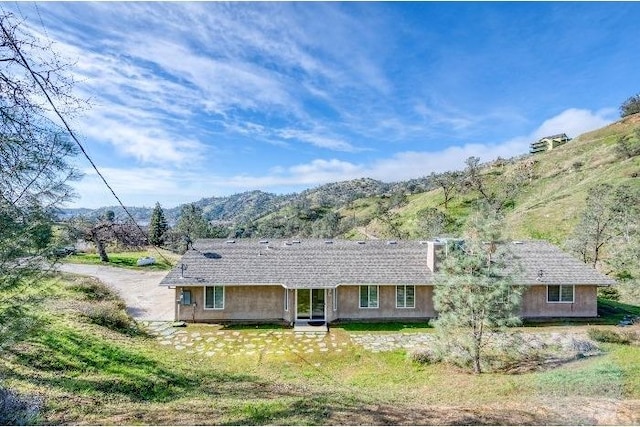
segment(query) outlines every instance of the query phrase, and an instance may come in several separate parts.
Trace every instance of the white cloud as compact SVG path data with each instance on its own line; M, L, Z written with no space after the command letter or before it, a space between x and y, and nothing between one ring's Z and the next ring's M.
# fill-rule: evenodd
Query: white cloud
M607 124L613 110L605 110L593 113L587 110L569 109L545 121L528 135L514 138L497 144L479 143L448 147L439 151L412 151L398 152L390 157L374 160L368 163L355 163L334 158L328 159L316 159L287 167L281 166L270 167L268 173L263 175L250 175L218 176L205 169L182 170L162 168L136 168L128 169L106 168L102 170L107 179L126 204L151 206L157 200L169 207L205 197L227 195L237 191L261 189L267 191L296 191L325 183L367 177L378 179L386 182L416 178L430 173L464 168L464 160L471 156L480 157L482 161L488 161L500 156L506 158L526 153L528 149L528 144L543 135L560 132L585 132ZM114 203L92 171L87 171L87 176L75 186L84 197L73 205L80 206L96 207Z
M286 140L293 139L308 143L317 147L329 149L336 151L351 152L362 151L342 139L323 135L314 131L307 131L295 129L282 129L275 132L276 135Z
M431 173L462 169L467 158L473 156L479 157L483 161L489 161L499 157L507 158L527 153L529 143L545 135L562 132L574 136L609 124L614 110L605 110L594 112L587 110L569 109L545 121L527 136L520 136L497 144L485 143L474 143L449 147L439 151L411 151L399 152L387 158L375 160L367 164L358 164L335 159L315 159L308 163L295 165L288 168L278 167L272 169L270 175L258 176L241 175L227 180L224 184L248 190L258 188L267 189L280 186L320 185L324 183L364 177L374 178L387 182L421 177Z
M531 139L538 139L543 137L560 133L566 133L569 137L573 138L583 133L600 128L614 121L616 117L616 110L612 109L604 109L599 111L593 112L589 110L581 109L571 108L543 122L531 135Z
M197 162L201 154L206 150L206 146L196 140L183 137L174 132L168 133L164 123L160 123L159 118L139 110L124 108L112 109L96 108L81 121L82 132L85 136L95 140L108 142L119 152L124 155L133 157L142 163L147 163L180 166L184 164Z
M153 206L157 200L165 207L173 207L183 203L195 201L205 197L220 193L223 189L216 186L195 172L170 170L165 168L147 167L143 168L99 168L102 174L124 204L128 206ZM74 202L69 206L94 208L118 204L115 199L92 169L85 169L85 174L81 181L74 183L73 187L82 197Z

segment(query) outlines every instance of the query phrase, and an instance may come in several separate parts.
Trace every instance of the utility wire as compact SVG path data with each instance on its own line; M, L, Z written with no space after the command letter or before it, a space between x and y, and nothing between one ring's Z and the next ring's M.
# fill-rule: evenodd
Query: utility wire
M91 158L88 154L63 116L57 108L46 89L39 79L37 74L33 71L28 62L15 42L6 29L3 23L0 20L0 26L5 37L19 56L23 64L39 87L57 116L61 121L69 134L73 140L78 146L95 171L120 205L142 234L146 234L142 229L135 219L107 181ZM170 265L171 263L160 251L154 244L151 245L165 262Z

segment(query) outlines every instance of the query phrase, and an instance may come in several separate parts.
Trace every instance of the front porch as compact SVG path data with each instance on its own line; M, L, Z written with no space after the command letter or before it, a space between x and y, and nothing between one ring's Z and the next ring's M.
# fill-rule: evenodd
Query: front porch
M328 323L324 321L295 321L293 328L294 333L325 334L329 332Z

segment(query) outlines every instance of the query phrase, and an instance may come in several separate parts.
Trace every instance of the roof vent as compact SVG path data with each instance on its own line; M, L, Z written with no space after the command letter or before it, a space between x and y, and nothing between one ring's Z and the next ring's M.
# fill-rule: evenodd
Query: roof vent
M394 240L389 240L388 242L387 240L387 245L396 245L398 242Z
M357 244L362 245L366 243L367 242L360 240L362 241L357 241Z
M227 240L226 242L227 244L231 244L236 243L235 240Z
M539 271L538 269L538 274L536 278L537 281L541 282L543 281L543 277L544 273L542 269L540 269Z
M333 241L331 240L325 240L324 243L327 244L333 244Z
M422 245L426 244L429 242L427 241L419 241L419 244Z
M292 244L292 242L286 241L282 244L285 246L291 246Z
M512 243L516 245L521 245L525 242L519 241L513 241Z
M292 242L290 243L295 244L299 244L302 242L299 240L292 240Z
M270 242L267 240L260 240L259 243L262 244L267 244Z

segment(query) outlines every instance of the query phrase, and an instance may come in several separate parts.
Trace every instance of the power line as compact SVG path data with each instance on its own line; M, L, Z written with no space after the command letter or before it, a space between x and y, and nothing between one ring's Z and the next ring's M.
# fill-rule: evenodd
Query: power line
M34 5L38 16L42 27L45 34L50 43L52 42L47 30L45 26L41 15L38 7L37 2L34 2Z
M78 146L85 157L119 204L141 233L144 235L145 233L110 185L102 174L81 143L63 116L59 111L46 89L39 79L37 75L32 69L13 38L6 29L3 22L0 20L0 26L5 37L18 55L23 64L39 87L50 105L57 116L61 121L69 134L73 140ZM165 262L170 265L170 261L163 255L155 245L151 245Z

